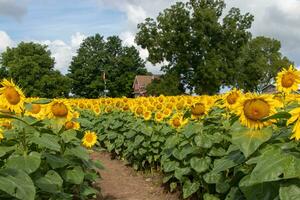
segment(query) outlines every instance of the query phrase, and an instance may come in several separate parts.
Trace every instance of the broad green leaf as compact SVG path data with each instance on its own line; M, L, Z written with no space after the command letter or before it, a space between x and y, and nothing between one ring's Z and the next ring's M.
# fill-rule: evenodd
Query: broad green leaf
M231 187L231 188L225 199L226 200L244 200L244 196L243 195L239 189L238 187Z
M40 178L36 180L36 185L42 190L46 192L53 193L58 193L61 191L62 187L63 181L59 174L55 171L51 170L50 171L49 170L45 176Z
M198 182L192 182L188 180L184 182L183 187L183 197L184 199L189 197L196 192L197 192L200 186L200 183Z
M89 155L87 151L84 147L78 146L77 147L71 148L67 148L65 152L65 154L66 156L71 155L79 158L83 160L87 160L89 159Z
M165 148L172 148L176 146L177 146L181 139L178 135L176 135L168 137L165 143Z
M221 173L216 173L212 171L207 173L203 176L203 177L206 183L210 184L214 184L219 183L223 180L223 177Z
M81 167L77 166L73 168L74 169L66 170L64 172L64 176L63 176L66 181L70 183L77 184L81 184L83 182L84 176L84 172L83 172Z
M51 99L41 99L31 102L31 104L47 104L51 102L53 100Z
M68 143L74 140L76 140L74 141L78 140L76 131L72 129L65 131L61 134L61 136L62 138L65 143Z
M135 137L134 145L137 146L139 146L144 140L145 139L144 136L138 135Z
M200 134L198 135L194 138L195 142L198 147L207 148L207 149L212 147L213 143L212 139L207 135L205 134Z
M206 192L203 196L203 200L221 200L219 198L214 195L207 193Z
M281 149L271 149L267 151L266 151L257 159L257 163L255 167L250 175L250 181L252 184L266 182L279 180L283 179L298 178L300 177L300 158L290 155L292 154L283 153Z
M36 171L39 167L41 162L41 156L39 153L35 152L32 152L28 155L11 155L7 160L6 167L8 168L22 170L29 174Z
M176 166L174 176L181 182L183 182L184 179L182 178L187 175L191 172L191 169L188 167L183 168L177 167Z
M62 157L59 155L46 154L44 155L46 158L46 160L49 165L54 169L59 168L61 168L67 165L68 164L66 160Z
M208 157L202 158L194 157L190 160L190 164L193 169L197 172L200 173L204 172L209 169L209 166L211 162L211 159Z
M228 169L236 166L240 164L245 161L245 158L241 152L237 151L233 151L228 155L222 158L218 159L217 158L214 162L214 165L213 172L217 173L223 171L227 170Z
M57 136L49 134L44 134L40 137L33 137L31 140L31 142L37 144L39 147L44 148L45 148L59 152L61 147L59 143L59 138Z
M201 134L202 129L202 125L200 124L190 123L186 125L182 131L182 133L186 138L190 138L192 136L196 134Z
M279 183L275 182L268 182L251 185L252 181L251 183L249 176L250 175L246 176L241 180L239 184L240 188L245 196L247 200L259 200L257 199L266 200L271 200L276 199L274 198L278 196L279 185L280 187Z
M232 143L238 146L241 151L242 151L246 158L250 156L252 154L258 149L260 145L269 140L272 136L272 127L269 127L258 130L255 130L249 129L245 127L240 126L240 128L238 128L234 129L231 133L232 137Z
M287 112L279 112L273 115L262 119L261 121L266 121L272 119L283 119L281 118L289 119L291 116L291 114Z
M300 198L300 180L298 179L296 180L294 180L282 185L280 188L279 192L280 200L299 200Z
M177 182L171 182L170 185L170 192L173 192L177 187Z
M84 185L81 190L81 195L87 197L91 195L95 195L99 193L99 191L92 187Z
M163 166L164 172L170 172L175 171L175 168L179 166L179 163L175 161L167 161L163 163Z
M188 155L194 153L197 149L189 144L187 145L186 145L180 149L174 149L172 155L173 153L173 155L176 159L181 160L186 159Z
M0 146L0 157L2 157L6 155L8 153L16 149L16 147L14 146Z
M1 169L0 172L0 189L15 198L23 200L34 200L35 198L35 191L36 193L35 187L31 179L23 170L9 169Z

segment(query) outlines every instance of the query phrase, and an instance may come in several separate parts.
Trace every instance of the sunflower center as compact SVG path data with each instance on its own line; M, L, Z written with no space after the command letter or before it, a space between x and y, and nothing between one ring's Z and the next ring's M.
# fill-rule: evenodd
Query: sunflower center
M292 86L294 84L295 80L295 75L293 73L287 72L287 73L283 75L281 80L282 84L283 87L288 88Z
M205 112L205 105L201 103L196 103L192 108L191 113L194 115L198 115L196 116L203 115Z
M247 100L244 105L244 111L245 115L248 119L256 121L260 120L265 117L267 117L270 113L270 107L268 103L263 100L259 99L253 99L251 100Z
M227 101L230 105L235 104L239 96L237 92L232 92L234 93L229 94L226 99Z
M74 123L71 121L69 121L65 123L65 128L68 130L73 128L74 127Z
M57 103L53 104L51 109L54 116L59 117L66 117L68 114L68 110L67 106L63 103Z
M85 138L85 139L88 143L92 143L93 141L93 135L91 134L87 134Z
M16 90L15 88L11 87L7 87L5 90L4 94L6 99L10 104L15 105L19 103L21 99L19 94Z
M32 104L32 108L31 108L30 112L34 114L38 114L41 110L41 106L38 104Z
M139 107L138 107L136 111L137 114L140 115L143 113L143 108Z
M176 117L173 121L173 125L176 127L179 127L181 124L179 119L177 118Z

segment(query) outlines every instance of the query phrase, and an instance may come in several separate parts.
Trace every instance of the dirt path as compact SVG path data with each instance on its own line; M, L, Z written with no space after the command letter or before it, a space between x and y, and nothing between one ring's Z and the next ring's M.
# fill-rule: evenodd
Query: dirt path
M103 200L179 200L178 195L165 192L163 188L159 186L161 183L161 179L156 176L146 177L146 176L133 170L131 167L127 167L123 161L117 160L111 160L110 153L95 153L91 156L95 159L99 159L105 167L106 169L100 171L102 178L100 182L101 192L103 196Z

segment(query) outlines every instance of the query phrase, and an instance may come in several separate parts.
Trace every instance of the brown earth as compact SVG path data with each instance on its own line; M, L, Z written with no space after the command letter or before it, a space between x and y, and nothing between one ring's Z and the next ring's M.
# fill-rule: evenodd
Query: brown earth
M112 160L110 154L105 152L101 152L99 153L93 153L91 158L96 159L101 161L105 168L105 169L100 171L102 178L98 183L101 188L102 197L101 200L178 200L180 199L178 194L173 194L166 192L162 186L161 188L162 180L162 176L156 173L148 174L144 174L140 172L136 172L133 168L127 166L125 161L116 160Z

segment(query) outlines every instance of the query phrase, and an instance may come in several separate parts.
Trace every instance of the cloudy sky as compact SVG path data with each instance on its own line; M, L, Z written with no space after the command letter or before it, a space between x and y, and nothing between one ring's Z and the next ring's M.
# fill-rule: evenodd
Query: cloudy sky
M119 35L123 40L126 45L134 45L134 35L136 31L136 25L141 22L147 17L154 17L161 11L178 0L0 0L0 52L5 50L5 48L15 46L21 41L33 41L48 45L56 62L55 67L65 74L70 62L79 47L82 40L88 36L98 33L106 37L112 35ZM231 7L238 7L244 12L251 12L256 18L251 30L254 36L263 35L279 39L282 43L282 53L287 56L297 64L300 64L300 24L300 0L225 0L227 6L227 10ZM148 63L146 68L155 73L159 72L159 66L153 66ZM147 58L147 51L139 49L140 53L143 58Z

